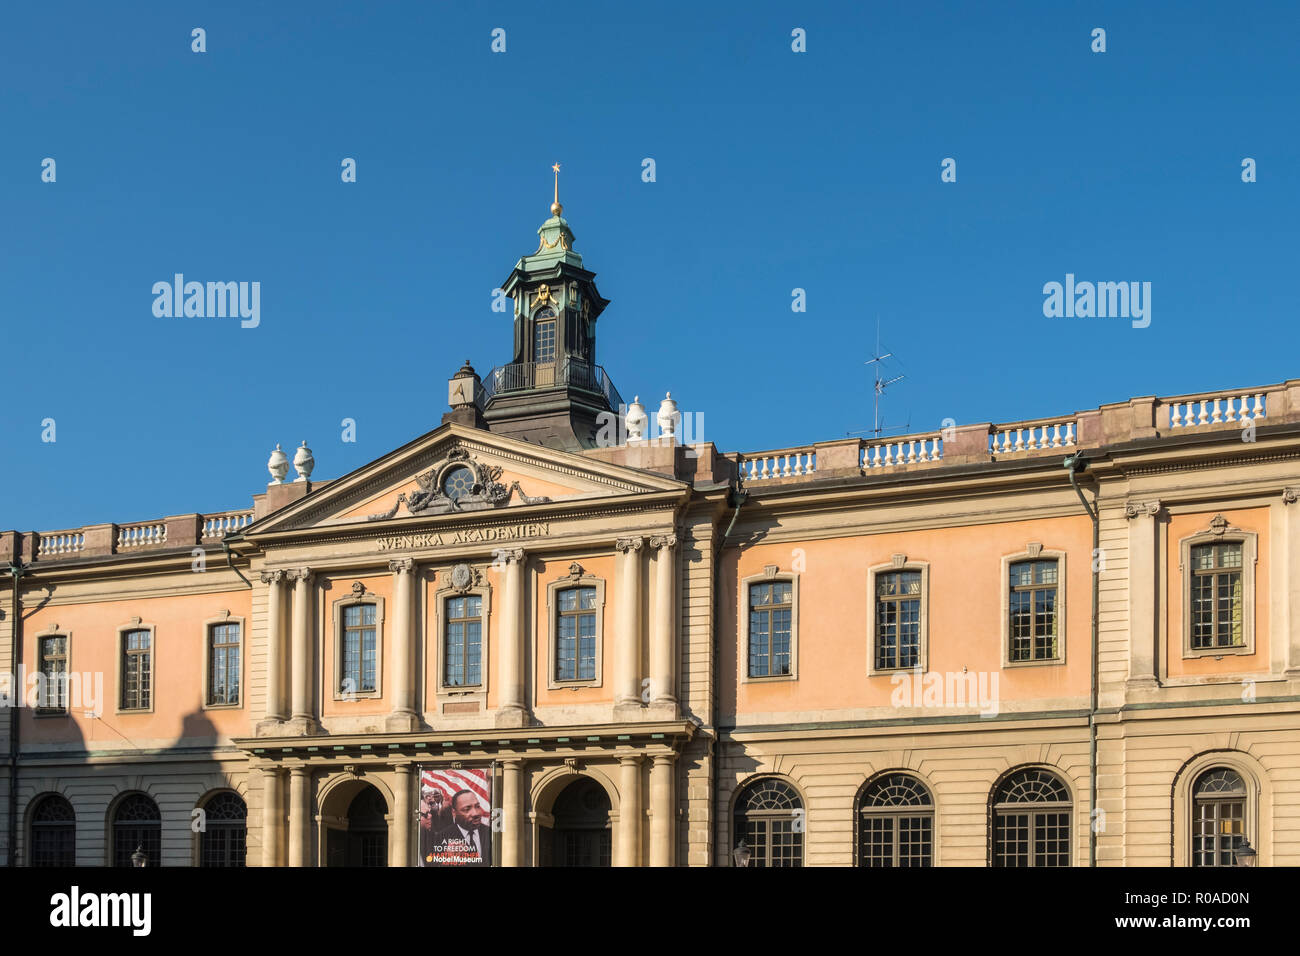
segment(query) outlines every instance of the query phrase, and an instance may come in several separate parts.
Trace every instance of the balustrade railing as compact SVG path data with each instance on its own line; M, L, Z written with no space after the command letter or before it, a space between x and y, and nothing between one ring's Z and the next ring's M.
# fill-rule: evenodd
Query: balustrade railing
M743 481L749 482L781 478L802 477L814 474L816 470L816 451L810 446L805 448L785 450L778 452L739 456L739 464Z
M254 513L252 509L248 509L219 513L205 516L202 533L204 538L218 538L237 531L252 523Z
M871 469L928 462L941 461L943 456L943 444L941 433L936 432L917 436L908 436L887 440L872 439L863 443L860 466L864 469Z
M36 551L38 558L80 553L85 547L85 534L79 530L70 530L39 532Z
M161 545L166 542L167 531L165 522L145 522L119 526L117 546L118 551Z
M1077 422L1072 420L1041 420L1037 422L1015 423L993 427L989 439L989 453L995 456L1012 454L1020 452L1075 447Z
M1223 393L1204 397L1181 398L1164 401L1169 410L1168 428L1172 429L1191 428L1224 423L1238 423L1255 422L1266 417L1267 407L1266 392L1246 392Z

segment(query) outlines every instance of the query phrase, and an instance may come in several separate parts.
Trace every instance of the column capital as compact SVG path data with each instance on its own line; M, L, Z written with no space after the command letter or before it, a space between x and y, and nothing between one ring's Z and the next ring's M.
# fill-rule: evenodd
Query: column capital
M1125 516L1130 519L1143 516L1158 517L1164 506L1158 498L1147 502L1129 501L1125 503Z
M260 573L260 579L263 583L270 584L278 584L282 582L286 579L286 572L282 569L265 570Z
M505 768L515 770L521 770L525 762L524 758L520 757L499 759L499 763Z
M293 777L310 777L312 770L311 766L303 765L297 765L289 768L290 772Z
M415 569L415 561L411 558L400 558L388 561L388 567L390 571L397 574L410 573Z
M627 553L640 550L644 545L645 541L643 537L639 536L633 536L631 537L624 537L616 539L615 547L619 552Z
M652 535L649 540L650 548L658 550L671 549L677 546L678 542L678 538L676 534Z
M286 570L285 573L288 579L296 582L310 584L313 576L313 571L308 566Z
M415 769L413 761L409 760L399 760L390 763L392 770L398 773L410 773Z
M653 764L656 766L670 766L675 762L679 755L674 751L669 753L657 753L653 755Z
M493 564L501 563L508 566L514 564L521 564L525 557L525 553L523 549L517 548L512 549L493 549Z
M644 755L640 753L630 753L626 754L620 754L618 758L621 765L624 766L640 765Z

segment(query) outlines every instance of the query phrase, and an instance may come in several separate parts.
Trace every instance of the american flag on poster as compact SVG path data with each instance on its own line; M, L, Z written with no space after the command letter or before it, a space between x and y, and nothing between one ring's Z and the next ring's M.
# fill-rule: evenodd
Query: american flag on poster
M491 845L492 779L490 767L453 769L422 769L420 779L420 865L425 866L491 866Z

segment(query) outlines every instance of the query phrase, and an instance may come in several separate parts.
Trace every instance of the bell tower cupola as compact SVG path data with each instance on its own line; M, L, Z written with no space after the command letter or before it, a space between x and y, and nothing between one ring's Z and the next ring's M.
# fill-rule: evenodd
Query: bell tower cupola
M595 288L595 274L585 269L558 196L559 163L554 165L555 189L550 217L538 229L539 243L536 251L519 259L501 288L513 302L513 353L511 363L494 368L482 382L487 398L482 417L491 431L565 450L575 451L595 446L597 433L607 413L619 414L622 400L597 358L597 320L608 303Z

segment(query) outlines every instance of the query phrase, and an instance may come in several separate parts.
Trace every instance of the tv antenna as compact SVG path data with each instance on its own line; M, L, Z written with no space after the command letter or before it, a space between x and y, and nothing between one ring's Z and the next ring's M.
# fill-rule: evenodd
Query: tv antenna
M873 397L873 429L850 431L849 435L867 433L878 439L886 430L881 413L881 403L886 389L906 377L903 373L890 378L885 378L884 360L895 357L892 352L881 352L879 320L877 321L876 347L871 359L863 364L874 366ZM910 428L910 418L907 426L902 426L903 430ZM892 430L898 430L899 426L894 426Z

